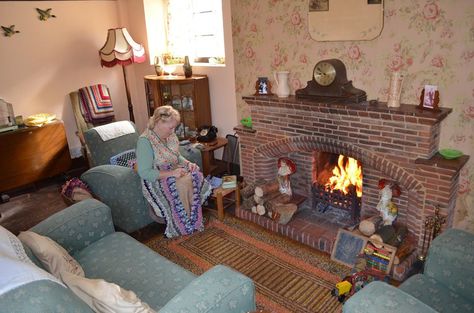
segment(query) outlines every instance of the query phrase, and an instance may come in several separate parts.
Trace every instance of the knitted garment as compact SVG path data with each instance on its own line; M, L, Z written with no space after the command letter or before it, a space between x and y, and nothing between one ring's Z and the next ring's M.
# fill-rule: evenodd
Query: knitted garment
M182 183L180 179L173 177L158 179L154 181L142 180L142 190L145 198L152 207L156 215L165 219L166 225L165 235L169 238L190 234L194 232L203 230L202 204L208 197L212 190L210 185L201 172L197 171L186 174L191 176L191 179L181 180L193 183L185 188L178 188L177 184ZM154 154L154 167L158 170L170 170L176 168L179 164L179 143L175 133L165 140L161 140L153 131L147 130L141 136L146 138L150 141ZM189 212L187 212L183 204L182 197L188 197L189 206ZM178 190L184 189L190 190L184 195L180 194Z

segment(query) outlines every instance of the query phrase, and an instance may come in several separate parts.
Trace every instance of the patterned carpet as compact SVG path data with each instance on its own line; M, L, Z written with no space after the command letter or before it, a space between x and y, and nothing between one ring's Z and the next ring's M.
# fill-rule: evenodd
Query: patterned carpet
M253 279L256 285L257 293L257 303L259 309L266 309L272 312L315 312L328 313L341 311L341 306L335 297L331 296L330 292L336 282L348 272L347 268L330 261L329 256L267 231L260 227L233 217L228 217L223 223L212 218L203 232L173 240L155 237L145 242L152 249L198 275L216 264L226 264Z

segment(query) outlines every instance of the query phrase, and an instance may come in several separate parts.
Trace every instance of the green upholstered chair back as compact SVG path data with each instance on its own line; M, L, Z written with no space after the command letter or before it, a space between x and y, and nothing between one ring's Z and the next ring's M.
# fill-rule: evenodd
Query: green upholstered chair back
M92 128L84 132L84 138L85 142L90 154L90 158L89 162L91 167L106 164L110 164L110 158L124 151L132 149L136 149L137 142L139 135L137 131L136 125L132 122L130 122L133 126L135 128L135 132L130 134L124 135L107 141L103 141L96 130Z

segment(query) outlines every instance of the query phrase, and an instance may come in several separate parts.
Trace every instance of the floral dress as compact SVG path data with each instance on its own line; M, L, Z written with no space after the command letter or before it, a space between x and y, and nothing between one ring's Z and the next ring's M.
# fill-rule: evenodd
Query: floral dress
M194 232L203 230L202 204L208 197L213 189L200 171L195 171L187 174L191 176L184 179L173 177L159 178L154 181L149 181L142 178L142 189L144 196L151 206L157 216L164 218L166 223L165 235L169 238L190 234ZM151 130L147 130L140 136L146 138L150 141L154 154L153 167L158 170L171 170L184 165L188 162L179 154L179 142L177 137L174 133L165 140L163 140ZM186 210L182 200L183 197L189 197L189 208ZM189 188L189 193L179 195L183 188ZM178 185L185 183L187 186Z

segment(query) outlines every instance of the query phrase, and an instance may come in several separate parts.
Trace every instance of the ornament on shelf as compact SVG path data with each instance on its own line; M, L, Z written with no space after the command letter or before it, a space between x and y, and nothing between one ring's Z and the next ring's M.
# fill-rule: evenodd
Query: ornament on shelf
M183 65L183 69L185 77L188 78L192 77L192 67L189 61L189 57L187 56L185 56L185 60Z
M163 61L161 56L155 56L154 61L154 65L155 71L157 76L159 76L163 75L163 65L162 67Z

